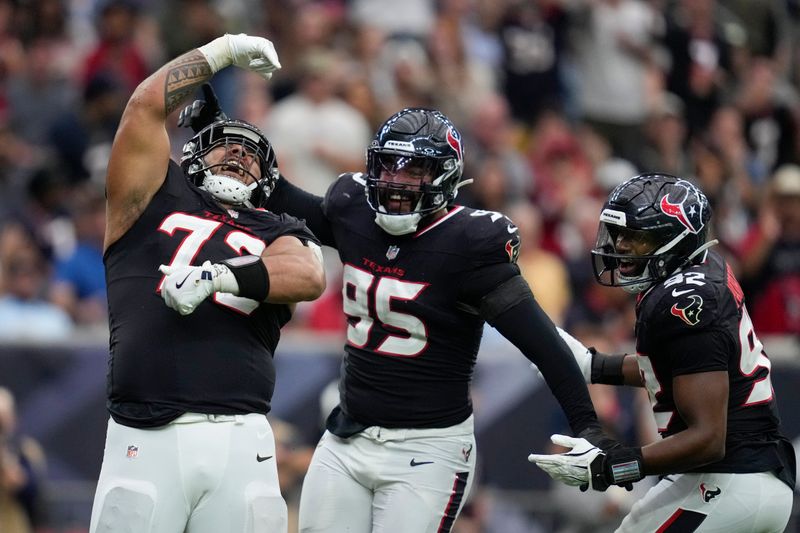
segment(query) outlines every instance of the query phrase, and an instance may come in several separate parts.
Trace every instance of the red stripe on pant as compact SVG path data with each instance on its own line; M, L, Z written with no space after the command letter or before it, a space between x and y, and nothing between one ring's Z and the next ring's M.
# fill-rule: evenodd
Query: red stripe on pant
M656 531L656 533L691 533L695 531L705 519L707 515L693 511L679 508L676 512L671 515Z
M454 523L460 506L463 499L469 474L468 472L458 472L454 481L450 498L445 508L443 516L436 533L449 533Z

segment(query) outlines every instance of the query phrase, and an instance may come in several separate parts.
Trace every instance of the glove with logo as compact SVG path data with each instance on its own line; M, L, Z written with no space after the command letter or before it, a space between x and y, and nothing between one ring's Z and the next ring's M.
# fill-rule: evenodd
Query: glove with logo
M161 295L167 306L177 311L184 316L193 312L199 304L215 292L225 292L237 294L239 290L238 282L228 266L221 264L213 264L209 261L205 261L202 266L176 266L160 265L159 270L166 276L162 286Z
M196 100L191 104L185 107L180 113L177 122L178 127L190 127L196 133L215 122L228 119L228 117L222 110L216 95L211 85L205 82L202 86L204 98Z
M589 465L602 451L593 445L585 439L556 434L551 436L551 441L557 445L570 448L570 451L559 454L529 454L528 460L534 463L554 479L572 486L586 486L590 482Z
M586 438L575 438L562 435L553 435L550 440L555 444L570 448L570 451L560 454L543 455L531 454L528 458L553 478L566 484L580 487L583 492L590 487L594 490L604 491L611 485L623 486L628 490L632 490L632 483L640 480L644 477L641 449L624 447L598 430L586 430L580 434L593 439L601 435L602 445L610 447L601 450Z
M264 38L242 34L233 35L226 34L198 48L208 62L213 74L231 65L252 71L266 79L270 79L274 71L281 68L277 53L272 42Z

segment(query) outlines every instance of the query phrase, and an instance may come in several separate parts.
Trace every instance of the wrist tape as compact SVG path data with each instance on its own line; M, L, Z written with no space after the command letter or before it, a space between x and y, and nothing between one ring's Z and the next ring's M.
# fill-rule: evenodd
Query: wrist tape
M268 270L259 256L250 255L226 259L221 263L228 267L238 283L238 295L255 300L259 302L266 300L270 289L270 282Z
M600 353L593 347L589 347L588 350L592 353L591 376L591 383L607 384L612 385L624 385L623 364L625 355L611 355Z
M590 469L593 477L592 488L604 490L603 486L622 485L639 481L644 477L643 461L641 448L627 448L621 447L605 451L594 459Z
M230 35L226 34L217 38L202 46L198 47L198 51L200 51L206 59L211 69L212 73L217 73L218 71L231 65L233 60L229 43Z

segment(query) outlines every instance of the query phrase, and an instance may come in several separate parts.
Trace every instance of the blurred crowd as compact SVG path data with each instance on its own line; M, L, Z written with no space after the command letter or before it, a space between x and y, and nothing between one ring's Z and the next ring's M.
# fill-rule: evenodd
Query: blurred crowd
M613 345L630 339L631 300L622 291L606 290L594 283L588 261L603 197L621 180L642 171L663 171L692 179L707 192L715 213L713 232L743 283L757 329L764 334L800 333L800 98L800 3L793 0L409 0L244 0L0 0L0 339L12 341L57 341L83 329L106 327L102 248L104 225L103 179L110 147L123 107L135 86L160 64L225 32L248 32L273 39L284 67L269 84L235 68L222 71L213 82L227 113L260 126L275 145L283 175L320 195L341 171L364 169L364 150L378 124L403 106L433 106L447 113L463 131L467 176L476 180L460 194L459 203L509 214L524 236L519 265L552 319L586 336L601 330ZM292 326L339 332L343 329L335 263L324 298L302 309ZM170 131L176 159L190 132Z
M104 174L111 143L125 103L138 83L166 61L225 32L263 35L274 42L283 66L268 84L241 69L225 69L212 80L226 114L260 126L275 146L282 174L306 189L321 195L340 172L363 170L365 149L379 123L407 105L440 108L460 128L465 146L466 176L476 181L459 193L458 203L507 214L518 225L523 241L518 262L536 297L554 321L611 352L630 344L634 300L624 292L595 284L589 261L603 199L617 183L640 172L659 171L686 177L706 191L713 208L712 232L742 283L758 334L800 334L800 8L799 0L287 0L0 0L0 342L58 342L82 331L105 331L107 323L102 252L104 225ZM319 301L302 306L290 326L340 334L345 326L341 311L340 279L334 259L329 270L329 289ZM175 160L192 132L175 128L170 132Z

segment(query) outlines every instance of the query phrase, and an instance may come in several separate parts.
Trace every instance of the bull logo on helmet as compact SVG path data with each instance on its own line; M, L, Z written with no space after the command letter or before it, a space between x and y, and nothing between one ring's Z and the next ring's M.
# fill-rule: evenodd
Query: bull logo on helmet
M674 203L669 200L669 193L665 194L661 199L660 204L661 211L668 216L675 218L693 234L697 234L702 230L703 226L702 218L704 205L696 200L701 196L695 187L691 183L681 180L674 185L685 190L685 194L680 202Z
M449 146L455 150L458 156L459 161L463 159L462 146L461 142L460 135L455 129L450 127L447 132L446 139Z

